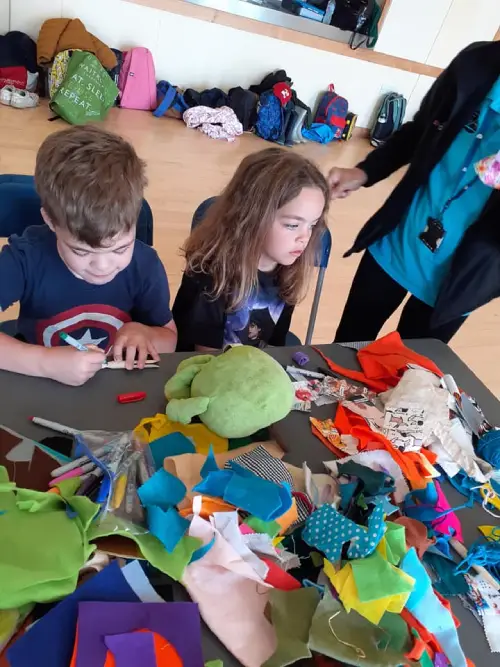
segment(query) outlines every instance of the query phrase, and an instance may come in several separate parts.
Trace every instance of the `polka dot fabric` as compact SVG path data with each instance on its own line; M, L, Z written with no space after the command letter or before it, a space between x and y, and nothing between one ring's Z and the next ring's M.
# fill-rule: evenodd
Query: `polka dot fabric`
M384 514L383 505L377 502L368 522L368 527L361 526L345 517L330 505L324 505L312 514L308 519L303 534L303 539L311 546L324 553L330 562L336 562L340 560L342 552L342 546L349 541L348 557L352 559L365 557L374 552L385 532L385 525L383 519Z

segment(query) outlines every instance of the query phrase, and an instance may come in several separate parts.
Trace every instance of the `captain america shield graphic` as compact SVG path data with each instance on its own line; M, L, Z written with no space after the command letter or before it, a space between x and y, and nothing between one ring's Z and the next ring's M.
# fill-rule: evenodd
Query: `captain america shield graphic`
M126 323L131 321L130 315L115 307L99 304L87 304L87 305L71 308L52 317L38 322L36 329L36 338L37 344L47 347L55 347L63 344L59 335L64 332L70 335L84 345L95 345L106 351L112 347L117 331Z

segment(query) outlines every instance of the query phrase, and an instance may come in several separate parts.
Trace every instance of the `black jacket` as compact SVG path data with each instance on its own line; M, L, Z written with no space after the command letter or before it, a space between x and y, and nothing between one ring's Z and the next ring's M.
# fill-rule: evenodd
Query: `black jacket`
M403 166L409 164L407 172L386 202L364 226L346 256L365 249L400 225L418 189L426 183L433 169L443 157L462 128L469 122L500 75L500 42L480 42L471 45L461 52L438 78L424 99L413 121L406 123L381 147L372 152L359 166L368 174L367 187L379 182ZM479 218L467 231L453 258L450 270L443 282L435 306L431 326L438 326L476 309L500 295L500 191L493 190Z

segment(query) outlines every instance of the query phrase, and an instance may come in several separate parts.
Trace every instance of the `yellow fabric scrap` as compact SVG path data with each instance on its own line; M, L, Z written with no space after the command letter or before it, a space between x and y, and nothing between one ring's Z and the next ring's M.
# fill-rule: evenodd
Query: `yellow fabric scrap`
M378 625L386 612L399 613L403 610L411 593L407 593L384 597L374 601L366 603L359 600L350 562L343 566L341 570L335 571L334 567L326 558L324 561L324 571L335 588L347 612L354 610L364 617L372 623ZM400 571L403 578L411 583L415 580L402 571Z
M208 455L211 444L215 455L221 453L228 451L228 440L214 433L203 424L189 424L185 425L178 422L173 422L164 414L158 414L153 417L144 418L133 431L147 442L152 442L161 437L174 433L181 433L192 441L197 453Z

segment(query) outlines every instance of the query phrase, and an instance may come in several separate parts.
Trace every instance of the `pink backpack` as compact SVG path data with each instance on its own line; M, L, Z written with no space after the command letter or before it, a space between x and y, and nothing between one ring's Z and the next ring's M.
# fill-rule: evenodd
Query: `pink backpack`
M141 47L136 47L125 53L123 63L119 77L119 88L121 92L120 99L120 106L124 108L140 110L151 110L155 109L157 104L156 95L156 86L155 71L153 59L151 52L147 48Z

